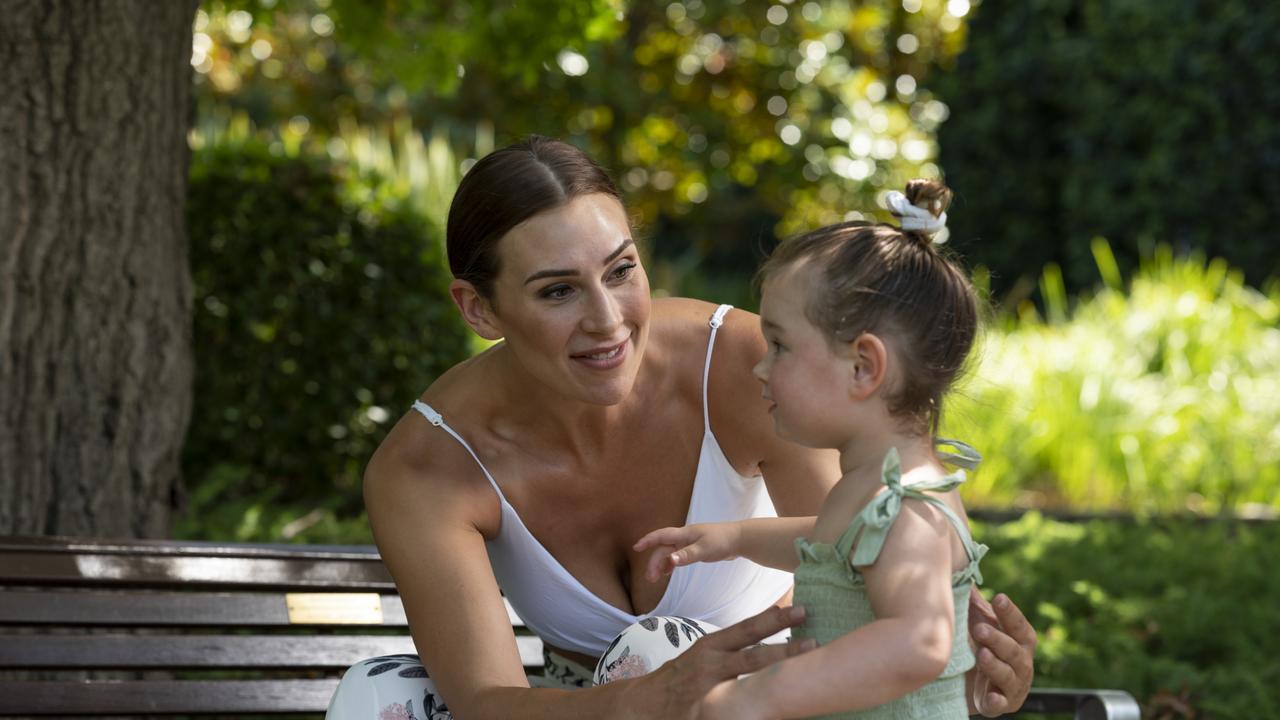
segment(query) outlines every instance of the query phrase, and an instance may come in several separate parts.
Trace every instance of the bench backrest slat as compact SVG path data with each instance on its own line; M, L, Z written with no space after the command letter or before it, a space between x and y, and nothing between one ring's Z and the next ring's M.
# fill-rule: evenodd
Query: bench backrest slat
M170 555L149 556L130 554L80 552L20 551L0 553L0 583L38 585L42 584L115 586L188 587L215 586L228 588L283 587L306 589L333 588L394 592L394 583L376 554L362 560L342 559L322 560L298 558Z
M315 668L344 669L362 660L376 656L417 653L412 640L408 635L366 636L262 635L180 635L61 634L34 637L30 635L0 635L0 668L27 669L228 669ZM519 636L517 642L523 664L527 667L539 667L543 664L541 639L533 636Z
M305 625L320 626L346 624L354 627L371 623L345 623L340 615L326 621L315 617L306 622L289 622L286 593L217 593L64 591L50 590L17 590L0 588L0 625L63 625L214 626L250 627L255 626ZM407 627L407 620L399 595L380 595L382 621L376 624L386 627ZM514 627L522 628L525 624L504 598L509 620Z
M22 625L121 626L195 626L230 627L308 626L331 625L406 627L407 623L399 596L380 595L381 622L346 622L339 615L326 622L322 619L291 623L285 593L211 593L143 592L119 593L92 591L73 592L0 590L0 624Z
M338 679L301 680L220 681L211 693L209 683L196 681L0 681L0 695L8 712L18 715L84 715L94 717L106 715L301 712L324 712L338 683Z

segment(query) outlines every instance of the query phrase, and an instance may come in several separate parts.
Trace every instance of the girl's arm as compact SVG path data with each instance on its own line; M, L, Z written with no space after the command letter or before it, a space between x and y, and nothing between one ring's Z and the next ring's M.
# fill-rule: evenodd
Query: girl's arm
M699 562L713 562L744 557L758 564L782 570L793 571L798 563L794 545L795 538L809 534L813 529L815 517L755 518L738 521L697 524L680 527L667 527L647 533L633 547L638 553L653 548L645 573L647 579L655 583L661 575L669 575L676 567Z
M954 531L943 513L921 501L906 500L875 564L861 568L876 620L808 653L769 667L757 674L718 688L708 702L725 706L727 716L757 707L745 717L794 718L869 708L901 696L937 678L950 659L954 625L951 542Z

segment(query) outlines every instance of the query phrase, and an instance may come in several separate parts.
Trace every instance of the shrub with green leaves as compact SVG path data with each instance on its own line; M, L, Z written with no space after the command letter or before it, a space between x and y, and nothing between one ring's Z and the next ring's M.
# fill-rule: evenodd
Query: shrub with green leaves
M1062 523L1031 512L1017 521L998 525L975 523L975 537L992 548L982 565L987 590L1008 594L1026 613L1039 634L1035 684L1044 687L1121 688L1133 694L1144 707L1145 717L1280 718L1280 593L1280 573L1275 572L1275 558L1280 555L1280 522L1259 523L1175 521Z
M243 526L258 514L301 501L341 516L359 514L359 480L365 461L404 408L440 373L469 354L469 334L448 300L441 231L378 181L352 177L325 157L285 151L252 139L223 139L193 153L188 200L188 217L195 296L196 403L183 461L193 505L182 534L201 534L201 527L241 527L236 536L261 536L260 528Z
M944 434L968 440L984 453L986 461L965 489L968 503L987 507L1042 506L1150 512L1275 511L1280 502L1280 287L1263 293L1249 287L1222 261L1192 257L1175 259L1167 247L1145 262L1126 291L1107 245L1099 240L1092 246L1107 287L1069 309L1060 273L1053 265L1043 274L1044 319L1026 304L1020 317L999 319L986 334L970 377L950 398L944 416Z
M950 221L955 241L967 257L992 269L994 289L1003 294L1024 277L1032 284L1046 263L1057 262L1071 291L1087 288L1097 280L1088 245L1096 234L1114 239L1121 267L1130 268L1159 241L1169 243L1180 252L1197 249L1241 268L1255 287L1280 274L1274 204L1280 193L1280 125L1272 120L1280 113L1280 4L1230 0L984 0L969 13L968 46L949 73L932 75L928 85L951 109L939 131L940 163L957 195Z

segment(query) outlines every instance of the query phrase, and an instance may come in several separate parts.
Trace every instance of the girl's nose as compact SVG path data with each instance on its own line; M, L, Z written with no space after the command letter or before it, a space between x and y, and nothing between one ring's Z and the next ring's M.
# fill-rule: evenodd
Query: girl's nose
M767 354L766 357L761 359L752 369L752 373L755 378L762 383L766 383L768 378L769 364L769 357Z

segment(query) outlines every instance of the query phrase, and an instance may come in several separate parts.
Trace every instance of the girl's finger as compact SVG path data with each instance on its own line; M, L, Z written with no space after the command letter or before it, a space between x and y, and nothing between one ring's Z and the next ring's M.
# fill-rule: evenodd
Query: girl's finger
M650 556L646 564L645 576L648 581L655 582L659 579L664 569L664 564L669 561L670 552L674 549L669 546L656 548Z
M680 539L683 534L682 528L667 527L655 530L650 532L645 535L633 545L633 549L637 551L642 551L650 547L661 545L670 545L677 546L681 544Z

